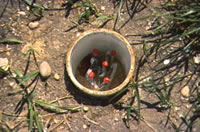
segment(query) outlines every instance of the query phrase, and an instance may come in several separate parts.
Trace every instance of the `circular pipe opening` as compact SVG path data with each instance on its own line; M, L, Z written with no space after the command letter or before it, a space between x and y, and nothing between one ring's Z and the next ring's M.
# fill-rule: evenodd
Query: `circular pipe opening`
M133 75L135 66L135 55L131 47L128 42L124 37L117 33L116 32L104 29L98 29L96 30L92 30L85 32L76 39L71 45L68 51L67 52L66 65L67 71L71 80L75 85L78 88L85 93L89 94L89 95L101 97L105 96L109 96L114 94L118 92L126 86L129 82ZM125 74L125 79L117 86L111 89L103 91L93 90L87 87L86 87L78 81L75 75L76 75L77 70L78 66L83 59L91 53L94 48L97 49L102 52L106 52L108 50L115 50L117 54L116 58L118 59L122 66L123 70Z

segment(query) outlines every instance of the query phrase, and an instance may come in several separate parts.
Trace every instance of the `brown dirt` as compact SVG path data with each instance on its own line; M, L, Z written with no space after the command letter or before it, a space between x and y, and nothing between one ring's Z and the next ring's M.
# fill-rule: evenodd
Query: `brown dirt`
M4 51L8 49L11 55L7 56L6 52L0 52L0 57L6 57L9 59L10 65L22 72L24 71L27 63L27 58L23 54L29 46L36 50L39 54L37 56L38 64L45 60L49 63L52 68L52 76L47 81L47 83L40 80L39 81L35 90L34 99L37 100L42 100L48 102L69 95L73 96L71 98L62 100L57 103L58 105L69 106L67 105L78 106L86 106L90 108L88 112L81 111L81 112L56 115L39 109L40 118L44 127L49 119L50 125L49 130L52 129L61 122L63 123L53 131L60 132L67 132L69 131L76 132L135 132L133 131L142 132L169 132L174 131L172 123L168 123L165 127L168 111L158 111L153 108L149 108L143 103L141 111L144 120L138 123L133 117L130 121L130 128L126 127L123 121L125 111L117 108L112 104L106 104L106 100L102 100L90 97L82 93L69 82L65 67L65 54L70 44L82 30L86 30L94 28L100 23L96 20L92 20L91 24L85 24L68 32L64 31L73 25L71 21L76 21L80 9L73 9L68 17L65 17L67 11L45 11L44 16L39 22L39 27L33 30L29 29L28 23L34 19L28 15L29 13L23 3L21 9L27 14L24 16L18 14L19 9L17 5L13 7L9 4L2 18L0 18L0 36L2 37L15 38L23 41L23 45L10 45L0 44L0 48ZM22 117L15 119L9 118L6 116L1 116L1 112L12 114L14 115L14 110L17 104L21 100L21 95L11 96L7 94L21 89L18 87L10 86L11 81L16 85L15 80L10 77L5 77L0 80L0 118L4 119L9 125L13 127L15 126L26 117L27 112L27 108L25 105L20 115ZM145 29L149 21L132 21L135 19L152 13L151 6L157 3L157 0L153 0L145 9L136 13L132 20L127 23L119 32L130 42L143 39L137 36L131 37L127 35L132 35L147 32ZM119 8L114 8L113 3L109 0L104 0L98 1L94 1L99 11L102 6L106 7L104 11L101 11L102 15L115 15ZM179 112L183 114L187 108L188 103L181 104L186 100L181 98L179 92L180 88L172 92L174 96L173 96L178 103L177 104L181 109ZM120 19L117 24L117 29L123 25L130 16L126 13L122 13L125 11L125 7L120 15ZM56 8L60 7L64 1L60 0L61 1L41 1L44 5ZM155 97L142 90L140 90L141 99L149 101L155 101ZM142 54L141 46L133 46L136 56L136 63ZM25 132L28 130L26 121L19 126L19 132ZM130 97L131 91L129 91L118 101L124 103ZM36 70L37 68L32 57L28 72ZM104 28L113 30L114 20L112 20L106 24ZM149 72L146 67L144 67L140 76L144 76ZM53 78L53 74L59 73L60 78L58 81ZM176 121L177 113L174 113L173 121L178 124L179 120ZM0 10L4 5L4 1L0 1ZM200 129L198 126L196 132ZM133 104L136 108L136 103ZM85 124L87 127L83 128Z

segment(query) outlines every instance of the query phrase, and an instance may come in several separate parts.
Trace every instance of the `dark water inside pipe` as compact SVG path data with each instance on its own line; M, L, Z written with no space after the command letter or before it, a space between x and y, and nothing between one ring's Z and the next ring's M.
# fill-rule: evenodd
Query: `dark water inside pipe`
M113 62L116 62L118 64L116 72L112 81L111 80L111 85L107 89L95 88L86 80L85 76L86 72L90 66L90 60L92 56L90 53L89 55L88 55L82 60L78 66L76 71L75 76L77 80L78 81L84 86L90 89L94 90L103 91L113 89L113 88L118 86L119 85L124 81L126 76L123 68L122 65L118 59L118 58L115 57ZM105 53L101 53L100 57L99 58L100 62L103 62L101 61L105 58L104 55ZM96 77L98 78L98 74Z

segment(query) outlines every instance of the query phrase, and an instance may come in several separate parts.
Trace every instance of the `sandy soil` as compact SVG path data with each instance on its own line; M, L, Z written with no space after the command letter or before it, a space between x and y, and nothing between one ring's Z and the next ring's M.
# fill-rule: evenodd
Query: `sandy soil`
M172 120L166 123L169 110L161 111L141 103L141 113L144 121L137 122L134 118L130 118L130 128L127 128L123 120L125 114L125 110L116 108L115 102L106 104L107 100L102 100L95 98L89 97L81 92L69 82L65 67L65 54L67 51L69 46L75 39L77 35L86 30L96 28L102 23L92 17L90 24L84 24L67 32L64 32L73 25L72 21L76 21L78 15L82 11L78 8L72 10L67 18L66 16L66 10L54 11L44 11L43 16L39 21L38 19L39 25L36 29L29 29L28 24L35 19L31 14L30 16L26 5L21 3L19 9L17 2L14 1L14 7L9 4L2 18L0 18L0 37L15 38L23 41L23 43L18 45L14 45L0 44L0 48L4 51L8 49L10 54L6 52L0 52L0 57L5 57L9 59L10 65L16 68L23 73L27 64L27 58L23 54L31 47L35 49L38 53L36 56L39 64L44 60L48 62L52 68L52 76L47 81L47 83L40 80L39 81L35 90L34 99L49 102L56 99L67 96L71 97L59 101L55 104L66 106L76 106L87 107L90 109L86 112L82 111L76 113L58 114L49 113L41 109L38 110L43 126L48 122L49 122L48 130L52 130L56 132L66 132L70 131L75 132L132 132L170 132L175 131L173 128L172 122L177 124L181 121L177 118L179 113L184 114L191 104L187 103L187 99L182 99L179 92L180 88L175 89L172 96L177 103L175 103L180 110L173 113L171 118ZM137 21L133 20L152 13L152 5L156 4L157 0L153 0L150 4L147 3L144 9L140 11L138 6L133 18L123 26L130 17L126 11L125 5L121 12L120 18L116 26L117 31L124 36L131 43L143 39L138 36L129 36L146 32L147 32L146 28L149 20ZM8 93L20 90L20 88L16 86L15 80L10 77L3 77L0 81L0 118L6 121L12 127L16 126L27 114L27 109L26 105L24 106L21 115L20 113L21 118L17 118L15 119L4 116L1 113L9 113L15 115L14 110L17 104L21 100L21 95L12 96L8 96ZM103 16L116 16L118 10L112 2L111 0L104 0L100 1L94 0L97 9ZM47 7L56 8L60 8L64 0L57 1L51 0L53 1L38 1ZM148 93L141 89L140 91L141 99L154 102L156 97ZM136 54L136 64L138 64L138 60L142 54L142 48L139 44L133 47ZM131 89L121 98L117 101L125 103L131 95ZM18 132L26 132L28 128L26 122L23 122L18 128ZM31 62L28 71L29 72L36 70L37 66L31 57ZM114 25L114 20L110 20L103 28L110 29L112 30ZM141 71L141 77L148 73L148 68L144 66ZM5 5L4 1L0 1L0 13ZM56 72L60 77L59 81L55 80L53 76ZM25 15L19 14L19 10L25 12ZM200 131L200 127L197 126L194 131ZM106 10L100 10L103 6ZM60 123L59 127L53 128ZM136 107L137 103L132 105ZM9 84L14 83L14 85Z

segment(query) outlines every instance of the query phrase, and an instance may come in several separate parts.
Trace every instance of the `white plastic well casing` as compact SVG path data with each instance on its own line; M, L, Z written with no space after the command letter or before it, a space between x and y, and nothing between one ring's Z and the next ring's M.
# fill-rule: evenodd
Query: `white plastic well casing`
M100 97L109 96L114 94L118 92L125 87L133 76L134 71L135 67L135 55L131 46L128 42L123 36L116 32L104 29L95 29L84 32L70 45L70 47L67 52L66 61L66 66L68 74L71 80L75 85L78 88L85 93L89 94L90 95ZM85 57L92 52L91 51L95 48L101 51L114 50L116 51L118 60L120 61L124 69L126 76L125 80L119 85L116 87L112 89L106 91L102 91L92 90L84 86L79 82L77 80L75 76L76 71L79 64L84 57Z

